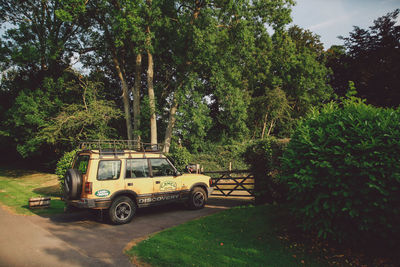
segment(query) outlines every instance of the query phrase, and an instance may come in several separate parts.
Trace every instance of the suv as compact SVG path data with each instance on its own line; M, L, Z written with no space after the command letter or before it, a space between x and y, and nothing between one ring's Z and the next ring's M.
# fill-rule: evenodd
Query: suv
M190 208L195 209L203 208L212 190L210 177L200 174L180 174L167 157L160 152L154 150L154 144L149 151L143 148L144 144L137 145L135 150L131 149L133 141L97 141L81 143L81 150L76 155L71 169L67 170L64 180L64 200L67 205L80 208L99 209L108 209L109 218L113 224L122 224L130 222L138 208L180 201L186 203ZM113 148L101 149L105 144ZM121 143L126 145L127 149L121 149Z

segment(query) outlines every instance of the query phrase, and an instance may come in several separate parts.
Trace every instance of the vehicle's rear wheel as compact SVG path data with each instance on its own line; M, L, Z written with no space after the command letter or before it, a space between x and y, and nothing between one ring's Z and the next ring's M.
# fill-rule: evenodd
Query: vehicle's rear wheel
M111 205L111 206L108 212L109 214L110 221L114 224L124 224L130 222L134 216L137 208L136 205L132 199L126 196L122 196L117 198L116 198Z
M204 207L207 201L207 195L205 191L200 187L195 187L190 193L189 202L188 204L191 209L200 209Z
M64 180L64 193L66 198L71 200L75 199L79 199L82 191L82 176L80 172L78 170L74 169L68 169L65 175Z

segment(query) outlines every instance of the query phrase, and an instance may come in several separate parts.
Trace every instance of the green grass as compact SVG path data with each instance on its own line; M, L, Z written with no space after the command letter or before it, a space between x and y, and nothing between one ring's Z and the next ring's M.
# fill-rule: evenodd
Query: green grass
M276 206L259 206L255 207L242 207L224 211L210 216L186 223L159 233L131 248L126 254L133 256L137 256L140 261L146 262L154 266L326 266L328 263L320 263L314 258L289 247L281 239L279 234L287 225L290 220L287 213Z
M0 202L16 213L25 215L40 214L54 214L63 212L64 208L64 202L60 200L59 193L59 187L57 177L56 175L32 171L20 170L12 170L1 168L0 171ZM51 196L51 203L50 208L44 209L37 209L29 210L29 198L34 197L38 197L41 196Z

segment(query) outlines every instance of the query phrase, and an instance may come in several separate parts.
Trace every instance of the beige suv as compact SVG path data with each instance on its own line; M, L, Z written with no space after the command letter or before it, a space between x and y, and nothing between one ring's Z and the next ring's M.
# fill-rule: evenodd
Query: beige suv
M130 222L138 208L180 201L186 203L190 208L195 209L203 208L212 190L210 177L200 174L180 174L167 157L160 152L148 151L141 149L102 149L101 144L94 150L93 146L96 142L82 144L82 150L77 153L71 169L66 172L64 183L64 198L67 204L79 208L102 209L108 210L109 218L113 224L122 224Z

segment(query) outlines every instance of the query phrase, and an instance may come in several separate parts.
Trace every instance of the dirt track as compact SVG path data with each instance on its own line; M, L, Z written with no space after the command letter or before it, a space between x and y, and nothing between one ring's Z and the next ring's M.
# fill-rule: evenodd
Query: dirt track
M226 199L210 198L208 204L204 209L194 211L185 209L182 205L177 204L151 208L139 209L137 215L131 223L125 225L115 226L102 222L100 216L89 212L80 212L49 217L12 215L0 207L0 266L132 266L127 256L123 254L123 250L130 241L170 227L175 226L190 220L218 212L231 207L249 203L248 199Z

